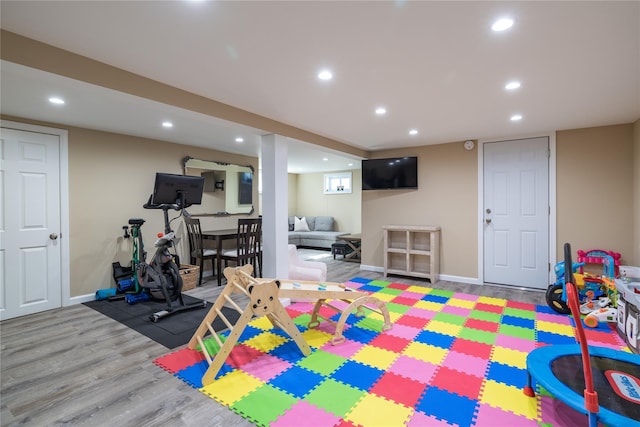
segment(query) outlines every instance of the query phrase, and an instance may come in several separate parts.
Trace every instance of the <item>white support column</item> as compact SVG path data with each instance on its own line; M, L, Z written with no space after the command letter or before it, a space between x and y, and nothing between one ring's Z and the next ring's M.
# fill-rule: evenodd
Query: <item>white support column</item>
M285 138L279 135L270 134L262 137L262 204L263 222L262 226L263 234L263 276L269 278L288 279L288 274L288 184L287 161L287 146Z

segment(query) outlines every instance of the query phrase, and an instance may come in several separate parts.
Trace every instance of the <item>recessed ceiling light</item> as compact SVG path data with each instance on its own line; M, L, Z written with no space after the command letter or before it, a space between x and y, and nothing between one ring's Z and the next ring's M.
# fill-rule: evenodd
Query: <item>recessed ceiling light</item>
M520 88L521 84L519 81L510 81L505 85L505 89L510 90L514 90Z
M322 70L322 71L318 73L317 77L321 80L331 80L333 76L332 72L328 70Z
M378 115L382 115L386 114L387 111L386 108L382 107L378 107L377 109L376 107L375 113Z
M348 163L348 166L353 166L353 163Z
M418 134L418 130L416 129L411 129L409 132L410 135L416 135Z
M323 158L322 160L324 161L328 161L328 158L324 157Z
M512 27L513 23L514 23L513 19L509 18L501 18L494 22L495 23L491 26L492 30L498 32L506 30Z
M515 114L510 117L511 122L512 121L519 121L524 117L520 114Z
M62 98L58 97L51 97L48 99L50 103L58 105L64 105L65 103L65 102Z
M240 137L236 137L238 138L235 138L235 140L237 143L241 143L244 142L244 138Z
M167 121L166 121L162 123L162 126L166 128L170 128L174 126L173 125L171 122Z

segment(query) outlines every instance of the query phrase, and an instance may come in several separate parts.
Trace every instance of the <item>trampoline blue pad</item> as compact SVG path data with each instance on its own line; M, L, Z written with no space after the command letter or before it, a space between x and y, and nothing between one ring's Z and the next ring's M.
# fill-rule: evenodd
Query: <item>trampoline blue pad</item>
M610 426L640 426L640 356L633 354L601 347L589 347L592 375L600 406L599 421ZM532 378L554 396L576 410L586 414L583 395L585 386L580 345L575 344L570 345L557 345L542 347L534 350L527 356L527 369Z

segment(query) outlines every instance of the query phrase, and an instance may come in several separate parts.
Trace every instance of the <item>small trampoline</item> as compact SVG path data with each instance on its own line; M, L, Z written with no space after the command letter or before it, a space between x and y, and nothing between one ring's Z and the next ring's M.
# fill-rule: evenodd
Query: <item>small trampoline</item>
M523 392L529 396L534 396L532 379L545 388L549 393L576 410L589 415L589 426L595 427L599 422L609 426L640 426L640 356L607 348L587 346L586 340L579 311L577 292L571 271L567 271L565 281L567 285L568 302L576 325L576 336L579 344L546 346L533 350L527 357L528 383ZM565 265L571 265L571 251L569 243L564 245Z

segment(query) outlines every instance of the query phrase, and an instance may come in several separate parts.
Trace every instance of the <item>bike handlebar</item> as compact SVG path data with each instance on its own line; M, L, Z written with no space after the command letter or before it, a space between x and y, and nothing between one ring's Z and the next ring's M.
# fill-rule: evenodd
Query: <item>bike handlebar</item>
M172 209L178 211L179 211L183 208L178 204L177 203L171 204L153 204L152 201L152 196L151 194L148 200L143 206L143 208L148 209L160 209L165 210Z

